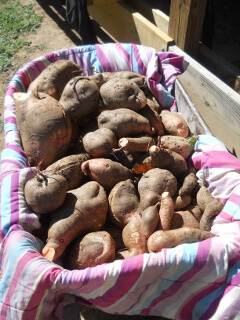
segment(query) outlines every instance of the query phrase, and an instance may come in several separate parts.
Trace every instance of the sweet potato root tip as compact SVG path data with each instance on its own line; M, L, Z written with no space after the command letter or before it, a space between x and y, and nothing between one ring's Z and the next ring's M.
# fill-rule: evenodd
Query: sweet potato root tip
M55 249L51 247L44 247L42 251L42 253L43 257L44 257L50 261L53 261L55 257Z

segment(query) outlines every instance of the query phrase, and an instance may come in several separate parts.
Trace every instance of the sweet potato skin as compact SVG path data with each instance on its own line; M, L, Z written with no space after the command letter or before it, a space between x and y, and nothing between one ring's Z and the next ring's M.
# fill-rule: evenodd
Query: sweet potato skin
M62 254L71 241L87 233L100 230L106 222L108 207L108 202L106 193L102 186L94 181L90 181L78 188L67 192L64 204L58 209L51 213L50 225L48 231L48 237L47 242L42 251L43 256L44 256L50 260L55 260L62 255Z
M115 257L115 243L111 236L108 232L104 231L94 231L96 232L91 232L80 238L74 244L67 252L65 259L65 263L67 267L72 270L75 269L81 270L90 267L94 267L101 264L110 262L114 261Z
M118 139L125 137L138 135L143 134L149 134L151 135L153 131L151 126L148 120L136 112L132 110L123 108L120 108L115 110L108 110L102 111L98 117L98 127L100 128L105 127L111 129L114 133Z
M114 133L110 129L106 128L100 128L95 131L91 132L88 132L83 138L83 145L87 153L88 153L94 158L100 158L110 156L110 155L113 151L113 149L117 147L117 139Z
M82 163L82 171L91 179L96 181L103 186L106 191L110 191L118 182L133 178L133 174L131 170L119 163L115 162L110 159L100 158L94 158L96 159L91 159Z
M160 116L161 114L161 117L165 132L165 134L171 135L184 137L184 138L188 137L189 133L189 129L187 124L183 117L181 115L176 112L172 112L167 110L162 110Z
M28 91L37 90L40 92L44 92L59 101L64 88L67 83L71 79L76 76L76 72L79 76L83 71L81 67L75 63L69 60L62 59L52 63L42 71L40 75L29 85Z
M154 168L143 174L140 179L138 183L138 189L140 197L140 203L143 210L150 206L156 205L159 202L161 202L162 193L166 191L169 192L171 197L175 196L177 192L177 180L175 176L169 171L165 169Z
M40 214L47 214L57 209L63 204L65 199L68 186L67 180L61 175L54 173L49 174L38 172L35 177L27 181L24 188L25 199L27 204L33 212ZM51 199L51 201L48 200Z
M193 153L194 149L193 144L186 138L180 136L170 135L164 135L158 138L158 146L162 148L169 149L180 154L184 159L186 159Z
M194 228L185 227L175 230L170 230L166 231L160 230L154 232L149 238L147 243L148 251L151 252L159 252L164 248L172 248L185 243L192 243L201 241L214 237L215 235L207 231Z
M45 169L47 166L66 155L71 139L72 129L71 120L57 100L50 96L44 93L34 92L30 91L24 96L20 96L20 100L18 94L14 95L15 100L17 125L21 136L21 140L24 151L25 150L31 166L37 166L41 169Z
M109 212L108 214L112 222L118 227L122 228L131 220L137 218L135 217L140 217L139 206L139 200L136 187L131 179L127 179L126 181L122 181L116 184L112 189L110 193L108 198L109 202Z
M76 188L79 187L85 176L84 175L82 171L81 166L83 162L88 160L91 158L89 154L85 153L78 153L80 154L66 156L50 165L44 170L44 174L46 174L50 175L54 173L55 174L59 174L64 177L67 181L68 182L68 186L67 190L71 190Z
M139 87L136 83L128 79L111 79L101 86L100 90L100 94L102 99L103 104L108 110L112 110L120 108L127 108L136 111L138 111L147 104L147 99L143 91Z

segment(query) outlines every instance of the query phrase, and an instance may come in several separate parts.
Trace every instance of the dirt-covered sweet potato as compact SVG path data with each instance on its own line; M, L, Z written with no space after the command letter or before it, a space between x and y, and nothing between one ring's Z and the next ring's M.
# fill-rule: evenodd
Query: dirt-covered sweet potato
M30 91L27 93L15 93L14 96L16 111L16 119L18 128L20 133L22 146L27 155L29 162L31 166L37 166L42 169L46 168L47 166L66 155L71 139L72 129L71 120L57 100L45 93L41 93L37 91Z
M90 181L78 188L67 192L64 204L59 208L51 213L47 241L42 251L42 255L51 261L55 260L62 255L62 254L71 241L90 232L98 231L102 228L106 221L108 206L108 201L106 193L102 186L98 183L94 181Z
M130 152L148 152L149 148L155 144L155 140L150 136L139 136L137 137L126 137L119 139L118 143L119 147Z
M111 236L108 232L104 231L94 231L96 232L91 232L80 238L67 250L64 260L67 268L72 270L75 269L84 269L90 267L94 267L101 264L110 262L114 261L115 257L115 243Z
M150 206L156 205L156 204L161 202L161 197L164 191L169 192L171 197L175 196L177 192L177 180L175 176L169 171L164 169L155 168L148 171L142 175L138 183L138 189L140 197L140 205L143 210Z
M127 179L126 181L122 181L116 184L112 189L110 193L108 198L109 202L109 216L112 222L119 227L122 228L131 220L136 218L140 216L139 207L139 199L135 185L131 179Z
M171 226L171 223L174 212L174 203L172 198L169 192L167 191L166 191L162 193L160 206L159 211L159 223L158 228L161 230L169 230Z
M85 135L84 136L82 140L83 141L83 145L87 153L88 153L94 158L98 158L110 156L110 155L113 151L113 149L117 147L117 139L114 133L110 129L106 128L100 128L95 131L89 132Z
M174 230L170 230L166 231L160 230L154 232L149 238L147 243L148 251L151 252L160 252L162 249L167 248L172 248L185 243L192 243L201 241L214 237L215 235L207 231L198 229L196 228L184 227Z
M145 172L151 169L156 168L166 169L173 173L175 176L179 176L188 170L187 164L184 158L179 154L175 152L168 149L163 149L154 145L149 148L149 152L139 157L136 161L132 169L135 174L140 174Z
M180 154L184 159L186 159L193 153L194 149L193 142L192 144L191 140L180 136L166 135L162 135L164 136L159 137L157 145L162 148L169 149Z
M216 216L220 213L224 206L224 204L218 199L213 197L210 191L203 185L201 185L201 187L196 196L198 206L199 206L203 213L200 222L200 229L208 231L210 231L212 223L213 218Z
M174 211L171 221L170 229L176 229L184 227L199 228L199 223L197 220L189 210L177 210L179 211Z
M133 178L133 174L131 170L121 164L110 159L100 158L91 159L86 161L82 163L82 169L83 173L91 179L96 181L103 186L106 191L110 191L118 182Z
M158 206L151 206L146 209L142 212L142 216L134 219L130 220L127 224L123 229L122 234L123 241L125 246L128 250L128 253L125 252L125 258L140 254L146 253L148 252L147 245L147 241L150 235L156 230L159 219L158 214Z
M99 88L96 82L90 78L86 76L86 77L82 76L78 76L71 79L66 85L62 93L60 100L59 100L61 104L70 117L77 122L78 122L84 117L95 112L97 112L100 101L100 95Z
M185 120L180 114L176 112L172 112L167 110L162 110L160 116L161 114L161 117L165 132L165 134L169 135L180 136L185 138L189 136L189 128Z
M75 155L71 155L64 157L50 165L43 171L41 172L47 176L51 176L53 174L59 174L61 175L67 180L68 184L68 190L71 190L76 188L79 187L84 177L85 177L82 171L81 166L83 162L88 160L91 158L88 153L80 153Z
M135 82L127 79L112 79L103 84L100 89L100 93L104 107L109 110L112 110L122 108L127 108L136 111L138 111L147 104L147 99L144 93Z
M99 128L103 128L103 127L111 129L114 133L118 139L125 137L134 136L138 135L145 134L151 135L154 131L151 126L147 119L136 112L132 110L123 108L121 108L114 110L108 110L102 111L98 117L98 124Z
M180 196L191 195L192 195L193 191L196 187L198 183L198 180L196 174L193 172L187 172L181 176L182 180L181 183L181 187L180 187L178 192Z
M39 214L44 214L52 212L58 208L64 203L68 187L68 183L66 179L61 175L54 173L47 175L41 172L38 172L35 177L27 181L25 185L24 190L25 200L30 209Z
M177 195L173 198L174 208L175 209L179 210L185 208L189 205L190 205L191 201L192 201L192 197L191 196L186 194L181 196L179 194Z
M151 125L155 130L155 134L158 136L160 136L164 135L165 132L161 117L160 116L157 111L155 111L153 107L152 108L151 103L147 103L144 107L139 110L139 114L140 114L149 120L149 121Z
M59 100L64 88L68 81L77 75L80 75L83 71L81 67L72 61L68 60L61 59L54 62L45 68L35 80L31 82L29 86L28 91L35 90L46 93L51 96L57 100Z
M136 83L140 88L146 86L146 76L130 71L126 71L125 69L125 71L107 72L102 72L103 79L104 83L105 83L110 80L114 79L116 80L121 79L125 79L130 80Z

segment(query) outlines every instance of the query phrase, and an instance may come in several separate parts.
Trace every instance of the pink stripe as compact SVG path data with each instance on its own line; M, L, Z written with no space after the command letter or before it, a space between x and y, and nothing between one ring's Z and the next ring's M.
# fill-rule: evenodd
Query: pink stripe
M94 305L99 306L97 307L105 308L110 306L123 297L134 285L141 275L142 271L143 259L143 255L140 255L123 261L121 270L117 280L113 287L111 288L103 295L94 299L87 300Z
M228 222L232 222L233 220L233 216L224 211L221 211L218 216L217 219L219 217Z
M203 242L199 242L198 247L198 252L194 262L191 269L187 271L172 283L172 285L162 292L160 296L153 300L151 304L146 308L142 310L141 314L144 315L149 315L150 312L152 308L153 308L162 301L168 298L174 293L175 293L180 290L184 283L184 281L188 281L196 274L206 265L208 256L210 251L211 243L206 244L206 242L205 241ZM206 241L211 242L211 239L206 240Z
M8 123L6 122L16 124L16 118L12 117L8 117L6 118L5 119L5 123Z
M62 269L55 267L53 267L45 272L40 281L36 287L26 307L26 310L32 310L31 315L33 320L37 314L38 308L35 307L39 306L46 292L46 290L50 289L58 276L62 271ZM29 313L25 312L23 315L22 320L29 320ZM47 313L51 314L50 313L50 306L48 303L48 308ZM56 295L56 289L55 292L52 289L52 295ZM52 310L56 307L53 303L51 306ZM39 268L38 270L38 274L40 272ZM43 267L47 266L45 264ZM46 313L46 310L43 311Z
M133 46L133 52L137 62L138 66L141 70L141 74L146 75L147 69L145 65L144 64L143 60L142 60L139 52L139 48L137 46ZM132 59L131 62L132 64Z
M97 51L97 55L98 59L100 62L103 67L104 65L104 71L107 72L111 72L112 70L112 68L110 64L103 51L102 51L100 46L96 46Z
M131 71L133 71L132 61L132 57L131 56L124 48L121 44L117 43L116 42L116 47L122 55L123 56L126 63L127 64L128 64L130 72Z
M229 199L229 201L230 201L235 204L239 206L240 206L240 195L235 193L232 193Z
M9 87L8 87L6 91L6 95L11 96L13 96L13 92L14 94L16 92L16 88L15 88L11 86Z

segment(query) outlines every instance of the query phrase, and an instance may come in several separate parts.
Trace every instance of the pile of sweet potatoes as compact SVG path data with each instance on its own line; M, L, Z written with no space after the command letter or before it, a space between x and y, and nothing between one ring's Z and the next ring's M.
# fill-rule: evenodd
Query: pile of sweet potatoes
M41 255L53 261L61 257L63 265L71 269L79 269L148 252L158 252L165 248L171 248L183 243L201 241L214 236L210 231L212 220L222 209L223 205L219 200L214 198L205 186L199 185L195 169L191 165L189 160L194 149L190 130L185 120L180 114L163 109L149 90L145 76L129 71L97 73L91 76L83 76L81 68L74 63L67 60L59 60L48 67L33 82L26 93L15 93L15 98L17 122L23 147L28 157L30 166L34 166L38 169L36 175L26 183L24 191L26 202L32 211L39 215L39 219L47 229L46 235L41 238L46 242Z

